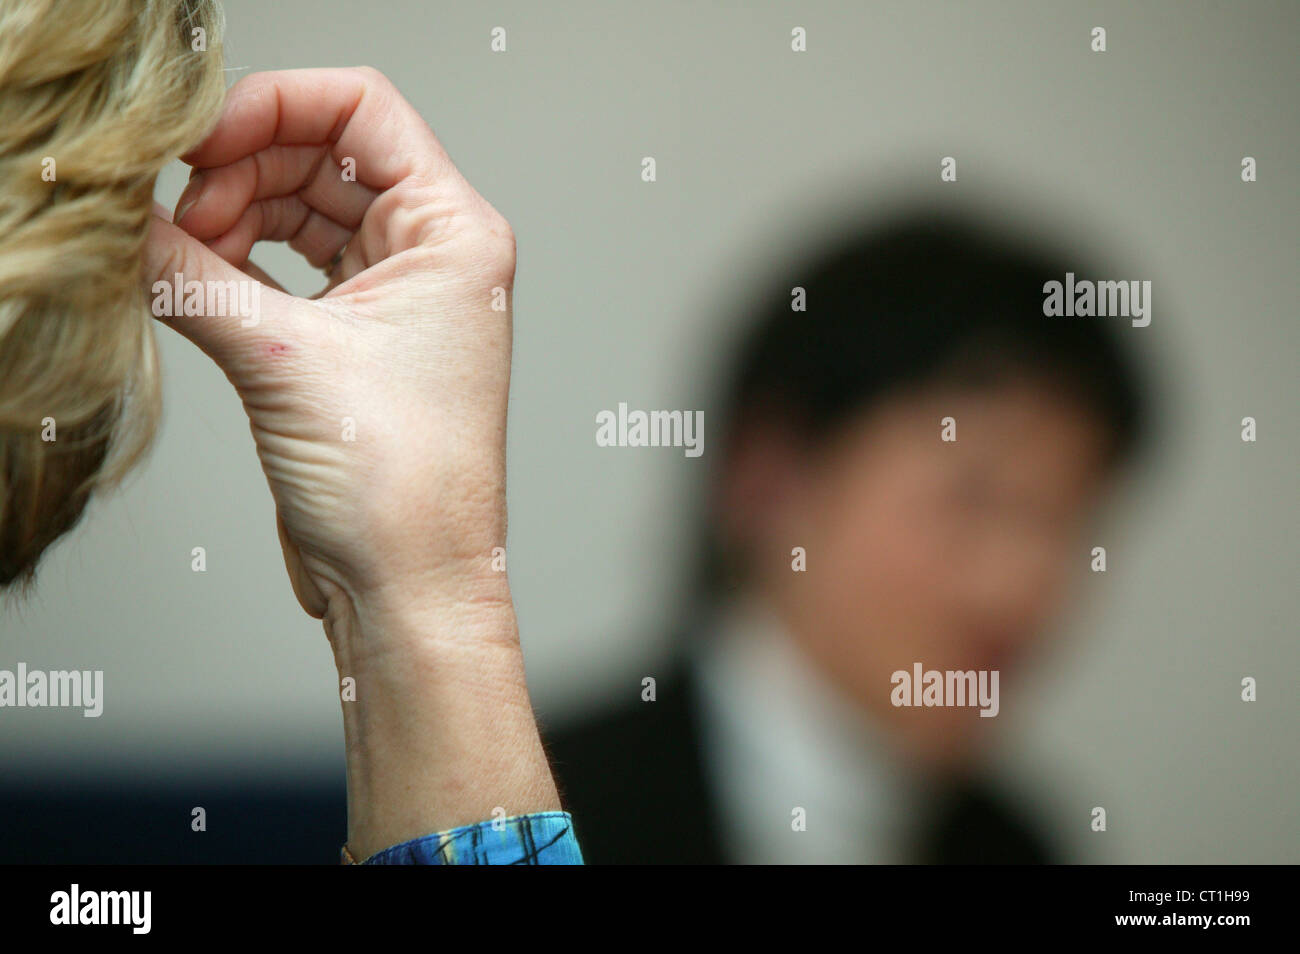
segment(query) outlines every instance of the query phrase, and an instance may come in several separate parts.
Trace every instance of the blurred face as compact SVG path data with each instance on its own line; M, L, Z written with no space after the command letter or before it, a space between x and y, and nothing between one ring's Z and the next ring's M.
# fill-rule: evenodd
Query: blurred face
M961 759L998 719L979 716L979 706L896 706L894 672L922 670L999 671L999 692L1009 688L1015 669L1059 612L1067 580L1089 562L1092 544L1080 535L1100 492L1105 466L1106 435L1089 411L1046 388L1022 381L978 390L933 390L900 396L872 407L828 445L811 453L778 436L757 434L740 444L730 472L729 529L753 559L751 582L783 618L793 637L824 674L883 722L911 755L939 763ZM805 548L808 569L795 573L791 566L791 548ZM954 417L956 441L941 441L941 419Z

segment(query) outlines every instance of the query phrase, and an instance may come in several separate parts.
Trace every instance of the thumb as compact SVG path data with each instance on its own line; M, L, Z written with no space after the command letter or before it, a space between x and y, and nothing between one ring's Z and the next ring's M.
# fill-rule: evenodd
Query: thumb
M217 363L236 384L257 359L275 334L284 334L283 324L288 320L292 297L258 280L230 264L179 227L156 215L152 217L141 266L147 296L153 316L195 343Z

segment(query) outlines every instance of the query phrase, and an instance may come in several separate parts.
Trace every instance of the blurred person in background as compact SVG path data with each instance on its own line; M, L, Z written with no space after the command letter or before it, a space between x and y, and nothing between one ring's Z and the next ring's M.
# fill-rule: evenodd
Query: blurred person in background
M1068 255L1053 254L1033 237L1001 233L948 214L917 211L867 226L775 274L723 380L721 446L707 482L695 600L650 693L640 684L617 705L547 737L554 770L589 863L983 863L1036 863L1060 860L1059 850L1019 797L988 777L983 756L998 727L997 705L899 705L915 691L893 675L918 671L997 673L996 691L1008 689L1063 611L1069 582L1091 559L1084 531L1149 429L1138 370L1119 340L1131 327L1124 317L1045 317L1046 282L1099 277Z

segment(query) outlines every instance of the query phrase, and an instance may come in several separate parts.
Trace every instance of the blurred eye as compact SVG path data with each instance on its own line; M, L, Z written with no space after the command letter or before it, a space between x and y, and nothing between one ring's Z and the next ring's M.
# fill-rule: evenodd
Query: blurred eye
M1047 502L1022 487L1007 486L985 473L970 471L960 477L954 487L954 500L959 511L968 518L980 520L1009 531L1025 532L1040 535L1059 535L1070 522L1068 513L1063 513L1060 507L1049 506Z

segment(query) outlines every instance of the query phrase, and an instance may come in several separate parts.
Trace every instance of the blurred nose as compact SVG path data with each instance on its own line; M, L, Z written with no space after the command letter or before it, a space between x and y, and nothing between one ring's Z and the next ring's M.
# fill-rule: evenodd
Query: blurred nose
M1048 623L1059 605L1070 558L1069 546L1057 534L1030 524L1002 526L972 559L962 585L961 611L965 617L965 628L1000 651L1010 651L1032 641Z

